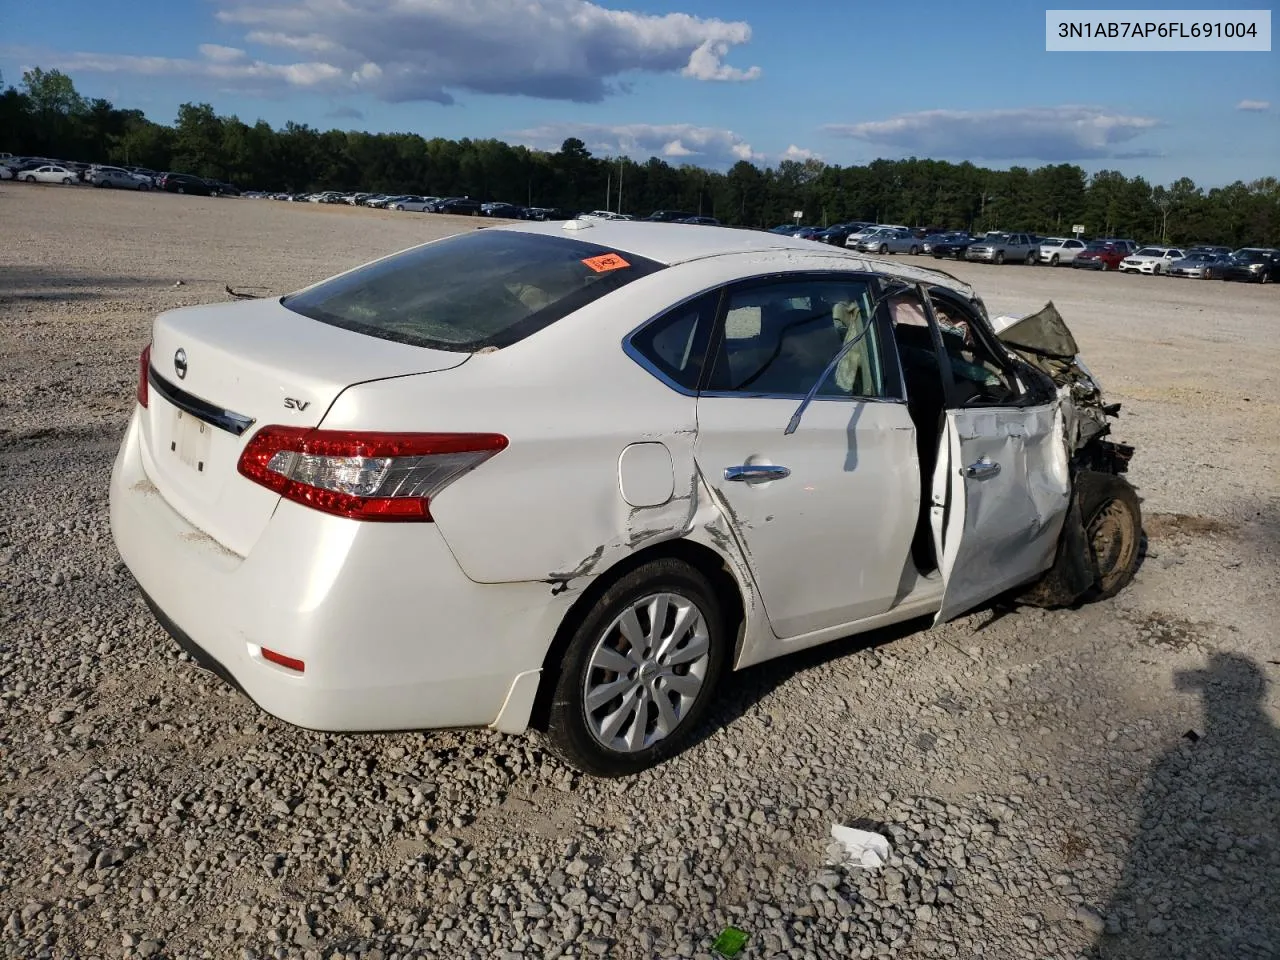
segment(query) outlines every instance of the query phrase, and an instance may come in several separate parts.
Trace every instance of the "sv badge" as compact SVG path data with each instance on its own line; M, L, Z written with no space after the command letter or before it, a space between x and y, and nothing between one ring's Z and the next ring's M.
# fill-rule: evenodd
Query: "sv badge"
M286 397L284 401L284 406L288 409L295 409L299 411L304 411L310 406L310 401L304 401L290 397Z

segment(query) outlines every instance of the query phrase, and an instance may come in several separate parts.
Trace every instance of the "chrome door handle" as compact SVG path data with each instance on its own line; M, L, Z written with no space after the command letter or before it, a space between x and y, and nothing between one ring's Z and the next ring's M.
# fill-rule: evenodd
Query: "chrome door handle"
M977 461L964 468L963 473L966 478L978 480L984 480L998 475L1001 469L999 464L983 456Z
M774 480L788 477L791 473L788 467L769 464L752 464L724 468L724 477L726 481L741 481L745 482Z

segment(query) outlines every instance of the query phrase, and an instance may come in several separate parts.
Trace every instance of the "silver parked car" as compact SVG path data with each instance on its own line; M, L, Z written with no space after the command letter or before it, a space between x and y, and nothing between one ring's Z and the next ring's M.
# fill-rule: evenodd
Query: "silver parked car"
M858 240L857 247L859 251L884 255L890 253L907 253L918 256L921 248L921 241L911 230L900 228L882 228Z
M114 188L146 191L152 188L152 183L149 178L137 175L118 167L106 166L99 166L92 169L86 179L93 185L100 188Z
M396 211L425 212L433 212L433 208L436 203L440 202L440 198L436 197L414 197L413 199L407 200L400 200L390 205L390 208Z
M1222 256L1206 250L1188 252L1184 257L1169 264L1165 271L1171 277L1190 277L1200 279L1213 279L1222 278L1229 256Z
M1008 262L1036 263L1039 255L1038 239L1032 235L1024 233L1002 233L993 237L989 235L982 240L970 245L966 253L966 259L1001 264Z

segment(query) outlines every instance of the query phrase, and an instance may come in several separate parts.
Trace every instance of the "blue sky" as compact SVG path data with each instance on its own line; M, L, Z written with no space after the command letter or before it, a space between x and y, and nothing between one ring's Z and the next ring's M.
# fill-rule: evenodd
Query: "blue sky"
M1112 168L1164 183L1184 174L1207 186L1280 173L1280 57L1279 53L1047 53L1044 7L1090 9L1103 3L939 2L641 0L153 0L62 0L54 6L8 0L0 36L0 69L9 84L28 66L58 67L71 75L82 93L143 110L156 121L171 122L183 101L207 102L240 119L451 137L492 137L554 149L567 136L580 136L595 153L654 156L722 168L743 157L764 164L812 155L841 164L915 155L995 166L1074 161L1089 170ZM1197 9L1237 9L1246 4L1199 1Z

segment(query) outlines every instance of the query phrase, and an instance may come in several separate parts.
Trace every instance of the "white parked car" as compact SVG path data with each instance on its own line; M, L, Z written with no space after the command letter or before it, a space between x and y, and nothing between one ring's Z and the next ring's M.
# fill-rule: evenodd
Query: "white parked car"
M845 240L845 244L846 248L857 249L860 242L874 233L890 228L884 225L875 225L866 227L847 236Z
M1185 254L1181 249L1166 247L1150 246L1141 248L1121 261L1119 265L1119 271L1156 275L1167 272L1170 265L1184 258Z
M1055 308L1003 322L999 340L972 288L938 271L868 261L830 246L750 230L690 230L679 224L574 221L496 226L417 246L283 297L176 309L159 315L141 359L137 402L111 474L109 518L117 548L161 623L186 648L273 715L308 729L366 731L486 725L513 734L538 726L561 756L594 775L625 775L664 760L689 740L725 672L922 614L944 622L1012 589L1031 602L1064 603L1117 593L1135 571L1141 526L1137 496L1122 476L1133 450L1106 439L1110 413Z
M74 184L77 179L76 173L63 166L55 165L45 165L34 169L25 171L20 174L20 179L25 182L34 183L38 182L49 183Z
M1085 243L1079 239L1071 238L1047 238L1039 241L1038 254L1039 262L1048 264L1055 267L1061 264L1070 265L1075 259L1077 255L1085 249Z

